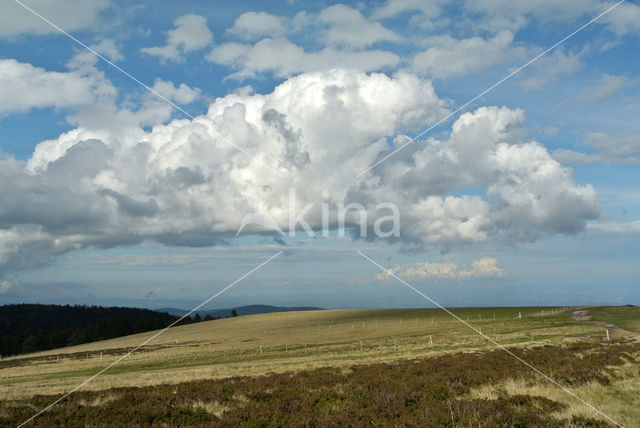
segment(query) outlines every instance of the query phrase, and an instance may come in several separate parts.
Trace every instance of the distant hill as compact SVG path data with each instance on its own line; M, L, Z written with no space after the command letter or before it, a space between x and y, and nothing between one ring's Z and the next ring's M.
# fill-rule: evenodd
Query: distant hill
M179 318L170 314L147 309L119 307L42 305L40 304L20 304L0 306L0 356L6 356L39 351L107 339L163 328ZM185 323L192 322L188 318Z
M193 315L198 314L202 317L209 315L216 318L228 317L232 316L232 312L235 310L238 316L282 312L301 311L322 310L323 308L310 306L292 307L282 307L267 305L248 305L234 308L230 308L207 310L198 310ZM187 310L175 308L161 308L156 311L167 313L176 316L182 316L190 311Z

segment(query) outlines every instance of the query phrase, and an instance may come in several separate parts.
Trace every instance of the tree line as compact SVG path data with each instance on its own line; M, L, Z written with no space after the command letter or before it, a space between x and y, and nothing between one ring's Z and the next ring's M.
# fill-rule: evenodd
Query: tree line
M163 312L146 309L125 307L110 307L75 305L16 304L0 306L0 357L58 348L107 339L164 328L180 318ZM195 322L217 319L210 315L203 317L197 314L193 317L186 317L176 325L189 324Z

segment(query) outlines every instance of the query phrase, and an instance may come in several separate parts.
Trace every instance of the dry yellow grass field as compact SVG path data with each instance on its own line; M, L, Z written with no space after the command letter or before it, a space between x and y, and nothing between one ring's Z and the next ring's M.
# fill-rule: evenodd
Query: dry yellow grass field
M557 348L561 353L564 345L584 342L605 343L605 324L616 324L617 328L610 330L612 337L624 335L627 340L638 341L637 324L638 308L529 308L458 308L452 310L464 323L439 309L360 310L336 310L280 313L246 316L198 323L170 328L141 348L129 355L130 351L157 333L152 332L5 359L0 362L0 402L28 403L33 395L66 393L116 361L121 360L81 389L105 392L101 395L79 399L78 404L85 408L102 407L121 399L117 387L143 387L175 384L199 380L293 372L323 367L337 367L344 374L350 373L352 366L438 356L458 352L474 353L496 349L495 345L464 324L469 324L500 344L510 348L538 348L542 345L562 345ZM640 419L640 378L637 363L630 362L615 368L607 385L595 381L577 386L574 392L596 407L603 409L626 426L637 426ZM589 418L597 416L583 404L531 371L531 375L524 378L512 378L470 389L465 399L495 400L500 397L521 395L545 397L566 406L556 412L559 420L571 421L574 416ZM191 407L219 418L232 410L227 401L194 400ZM578 309L587 311L576 316Z
M93 391L118 386L140 386L200 379L283 372L327 366L341 366L441 354L457 350L470 351L495 347L469 328L439 309L404 309L400 310L333 310L266 314L216 320L171 328L126 358L84 387ZM35 394L67 392L156 333L148 332L115 339L33 354L23 357L34 357L18 365L0 369L0 400L23 398ZM575 321L571 316L573 309L545 308L546 316L541 318L541 308L471 308L455 309L454 313L499 343L509 346L561 342L588 336L601 336L604 330L596 324ZM523 319L516 319L520 312Z

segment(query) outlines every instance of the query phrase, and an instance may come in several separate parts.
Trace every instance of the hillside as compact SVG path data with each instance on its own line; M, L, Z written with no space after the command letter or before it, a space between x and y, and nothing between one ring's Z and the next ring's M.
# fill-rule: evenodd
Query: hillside
M578 416L573 426L604 426L600 417L540 377L456 319L438 309L401 309L397 310L331 310L273 313L221 319L171 328L131 355L127 352L154 335L154 331L7 359L0 362L0 410L7 413L6 423L12 423L31 412L32 406L51 401L118 359L118 363L83 388L83 392L43 420L47 424L71 425L74 417L110 420L109 412L120 415L135 397L140 406L128 413L132 424L181 424L207 426L237 424L249 410L274 418L262 420L267 425L305 424L304 414L312 425L322 425L334 417L346 418L364 402L376 402L377 425L403 425L387 412L412 415L406 422L422 420L411 403L432 409L437 420L454 412L455 426L475 425L497 411L496 425L564 425ZM612 343L604 342L604 326L612 321L576 321L572 313L580 308L452 308L457 316L493 339L575 387L576 391L632 427L630 421L639 420L637 398L640 394L640 380L637 369L626 369L631 361L638 361L638 334L622 330L612 332ZM401 379L435 375L429 394L442 394L429 398ZM632 308L597 308L598 316L626 319L640 315ZM605 366L619 366L620 378L610 378L613 372ZM357 385L371 385L366 395ZM381 404L392 398L395 409ZM540 407L552 412L545 416L540 413ZM51 394L33 401L36 394ZM321 384L332 381L328 390ZM394 401L404 396L408 401Z
M190 379L287 371L313 367L384 361L438 354L460 350L475 350L493 346L473 331L441 310L435 309L383 309L379 310L331 310L273 313L221 319L173 327L124 360L100 377L100 381L86 386L92 388L179 381ZM0 367L12 367L11 374L0 369L0 385L16 377L20 380L12 384L11 395L19 395L42 390L43 383L52 391L64 390L98 368L108 364L151 337L155 332L147 332L32 354L31 358L40 358L40 363L34 366L25 362L30 356L3 359ZM572 314L573 308L543 308L547 316L541 317L541 308L455 308L452 312L508 347L544 343L561 343L586 337L601 338L605 332L603 326L574 320ZM63 380L55 374L62 371L68 374ZM121 373L136 374L122 378ZM520 312L523 319L516 319Z

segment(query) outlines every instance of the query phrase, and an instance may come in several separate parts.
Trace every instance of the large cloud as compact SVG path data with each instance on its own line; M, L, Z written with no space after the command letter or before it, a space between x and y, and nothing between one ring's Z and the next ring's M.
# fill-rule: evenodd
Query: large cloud
M206 115L155 126L150 132L137 128L114 134L103 128L79 128L38 145L27 163L7 157L0 160L0 270L5 272L45 263L59 254L90 246L105 247L129 244L151 239L170 245L213 245L234 237L246 213L265 213L282 231L289 231L289 196L294 188L298 210L314 203L305 219L314 230L323 226L322 202L330 208L329 224L336 226L336 203L357 202L368 210L367 229L386 212L378 212L376 203L393 202L401 209L401 236L390 238L415 247L434 246L444 251L463 245L470 245L498 236L512 242L534 239L544 233L574 233L583 229L586 221L600 213L594 189L575 184L570 171L551 158L542 144L521 141L525 117L522 111L491 107L464 114L455 122L448 139L432 139L383 162L358 181L355 175L392 150L387 139L435 121L447 113L446 103L438 98L430 82L406 73L395 76L340 70L302 74L284 82L268 95L235 93L212 102ZM263 232L260 228L249 226L244 233ZM230 142L254 156L250 158L236 149ZM358 218L349 216L346 223L355 223ZM393 141L400 144L406 137L400 136Z

